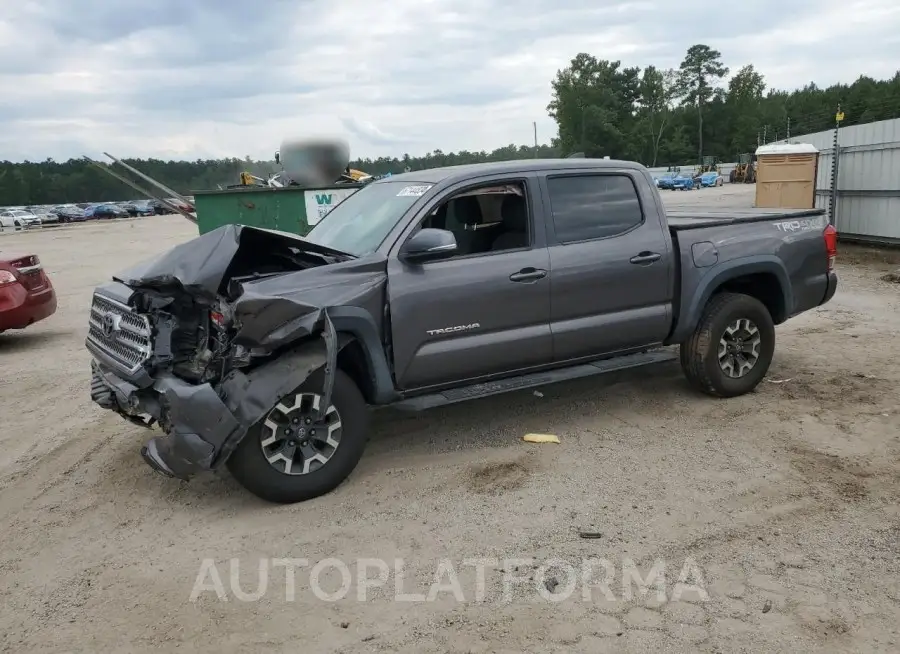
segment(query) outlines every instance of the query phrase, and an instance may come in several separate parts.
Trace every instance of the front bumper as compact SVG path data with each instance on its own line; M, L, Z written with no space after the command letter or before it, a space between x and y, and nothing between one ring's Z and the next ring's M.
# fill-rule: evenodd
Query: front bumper
M141 450L145 460L159 472L186 480L198 472L212 469L217 464L217 455L229 439L241 434L242 426L210 384L192 385L170 374L163 374L155 378L151 386L139 388L94 360L92 364L91 398L101 407L115 411L127 420L148 426L157 423L165 425L168 432L153 439Z
M329 362L329 368L334 370L336 350L318 339L269 363L246 373L234 369L215 387L208 383L192 384L169 373L159 373L149 378L144 374L136 385L96 358L92 360L91 398L98 406L116 412L126 420L148 427L156 423L163 427L164 433L151 439L141 450L145 462L162 474L186 480L198 473L218 468L230 455L247 432L265 416L280 399L301 385L312 372Z

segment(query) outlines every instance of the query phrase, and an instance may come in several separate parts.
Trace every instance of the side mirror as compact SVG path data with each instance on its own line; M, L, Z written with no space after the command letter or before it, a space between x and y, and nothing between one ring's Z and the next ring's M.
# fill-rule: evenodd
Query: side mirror
M430 228L424 228L410 238L401 249L400 257L408 261L419 262L452 256L457 251L457 243L453 233L446 230Z

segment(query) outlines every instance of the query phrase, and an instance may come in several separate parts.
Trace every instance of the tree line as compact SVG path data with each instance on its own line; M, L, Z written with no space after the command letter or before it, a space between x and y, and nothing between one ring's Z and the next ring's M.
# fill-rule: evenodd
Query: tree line
M885 81L862 75L852 83L819 88L814 82L794 91L772 90L752 64L741 67L725 82L730 71L718 51L702 44L689 47L678 69L626 67L621 61L603 60L582 52L554 77L548 111L558 125L558 135L548 145L510 145L491 151L445 153L438 149L419 156L366 158L351 162L351 167L376 175L452 165L537 157L552 158L580 152L591 158L606 156L639 161L649 166L696 164L705 156L732 162L739 154L751 152L761 143L833 128L838 107L845 114L844 126L900 117L900 71ZM135 197L137 193L81 158L59 163L50 159L40 162L0 162L0 206L119 200ZM241 170L264 176L278 169L274 161L253 161L249 157L216 160L168 161L153 159L124 159L127 163L182 194L237 183Z

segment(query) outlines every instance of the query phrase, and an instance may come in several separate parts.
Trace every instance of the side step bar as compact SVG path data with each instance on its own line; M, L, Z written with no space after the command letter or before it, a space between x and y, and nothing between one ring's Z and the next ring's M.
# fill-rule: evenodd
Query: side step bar
M516 377L451 389L431 394L407 398L389 406L406 411L421 411L459 402L570 380L614 372L631 368L677 360L677 354L670 350L656 350L617 357L574 366L546 371L531 373Z

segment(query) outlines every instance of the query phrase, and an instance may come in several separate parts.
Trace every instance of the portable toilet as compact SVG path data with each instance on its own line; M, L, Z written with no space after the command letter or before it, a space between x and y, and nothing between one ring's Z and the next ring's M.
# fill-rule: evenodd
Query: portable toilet
M756 191L755 207L771 208L792 208L803 209L815 207L815 188L817 176L819 150L809 143L764 144L756 149Z

